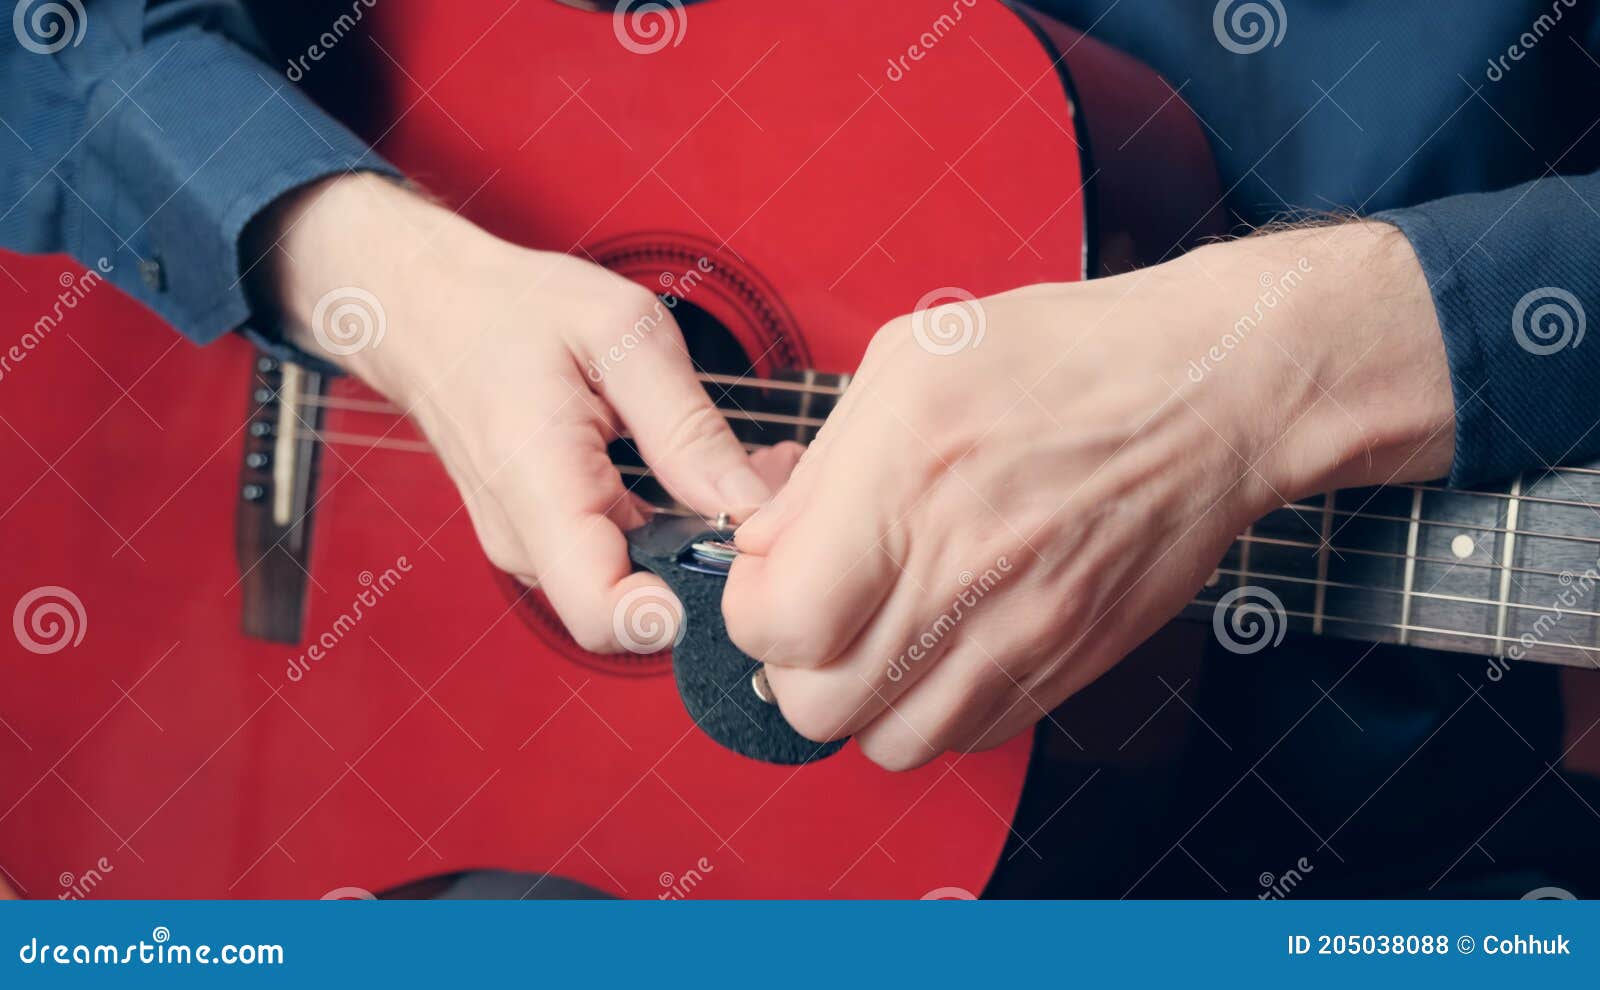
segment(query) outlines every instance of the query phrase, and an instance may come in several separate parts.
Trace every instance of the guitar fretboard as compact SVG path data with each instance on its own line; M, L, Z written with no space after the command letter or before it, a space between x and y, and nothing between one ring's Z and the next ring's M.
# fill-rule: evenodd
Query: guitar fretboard
M1280 509L1253 525L1230 549L1206 588L1184 615L1213 622L1218 602L1237 588L1267 589L1279 600L1289 629L1319 634L1586 667L1600 664L1600 467L1577 466L1536 471L1507 485L1450 491L1432 484L1341 491ZM1253 596L1241 594L1234 601L1244 606Z

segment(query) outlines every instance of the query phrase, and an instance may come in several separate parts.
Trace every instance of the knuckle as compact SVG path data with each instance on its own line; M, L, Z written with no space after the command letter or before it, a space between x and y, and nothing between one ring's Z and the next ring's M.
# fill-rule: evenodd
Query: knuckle
M912 322L910 316L901 316L889 321L881 326L873 335L868 345L861 364L864 369L870 364L874 367L891 356L912 339Z
M690 456L723 439L728 428L721 413L708 403L691 408L671 428L667 437L665 454L669 457Z
M652 348L669 344L677 331L669 310L651 291L629 281L616 295L602 312L598 333L602 339L611 340L627 335L632 335L631 346L643 348Z
M514 541L501 535L492 533L481 536L481 544L490 564L502 572L514 574L530 574L534 572L521 546Z

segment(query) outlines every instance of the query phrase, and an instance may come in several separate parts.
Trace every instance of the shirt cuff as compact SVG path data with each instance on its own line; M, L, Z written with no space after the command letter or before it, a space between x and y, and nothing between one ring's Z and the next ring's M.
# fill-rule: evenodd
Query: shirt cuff
M1456 411L1455 454L1448 483L1459 486L1507 478L1530 469L1592 458L1600 452L1596 399L1600 396L1600 341L1584 343L1588 317L1600 311L1600 176L1549 177L1496 193L1461 195L1379 214L1374 219L1395 225L1409 238L1431 289L1449 363Z
M137 51L97 83L89 95L87 135L74 152L75 188L94 191L79 214L78 231L67 231L69 248L79 259L105 258L112 267L108 278L197 343L206 343L245 323L250 314L239 256L240 233L254 216L284 193L329 175L362 170L398 175L398 170L247 51L214 33L189 28L166 36Z

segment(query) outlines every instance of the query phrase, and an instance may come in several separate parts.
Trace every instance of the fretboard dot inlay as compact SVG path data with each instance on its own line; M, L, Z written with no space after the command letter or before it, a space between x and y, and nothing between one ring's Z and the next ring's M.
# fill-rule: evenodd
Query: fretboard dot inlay
M1476 549L1474 541L1469 535L1463 533L1455 536L1452 540L1450 545L1453 553L1457 558L1464 559L1470 558Z

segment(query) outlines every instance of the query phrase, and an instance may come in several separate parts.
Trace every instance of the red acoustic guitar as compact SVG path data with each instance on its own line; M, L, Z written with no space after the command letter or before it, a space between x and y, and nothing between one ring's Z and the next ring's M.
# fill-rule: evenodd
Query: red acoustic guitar
M737 757L697 731L676 695L668 655L592 656L565 637L543 601L488 567L447 476L400 412L356 382L274 364L237 338L195 349L93 273L58 258L5 256L0 302L11 348L0 387L0 516L6 537L0 597L14 612L0 685L0 867L26 897L316 897L341 888L379 889L474 866L559 873L625 897L902 897L983 889L1002 849L1029 763L1029 739L895 776L854 751L798 768ZM916 307L1153 261L1206 231L1216 192L1202 134L1172 90L1143 67L1027 9L988 0L903 0L865 10L854 0L632 4L613 14L540 0L508 5L390 0L342 20L323 58L289 68L421 185L500 237L586 255L671 298L711 392L750 445L811 436L878 325ZM637 462L617 451L639 493L675 511ZM354 7L320 4L297 50Z

